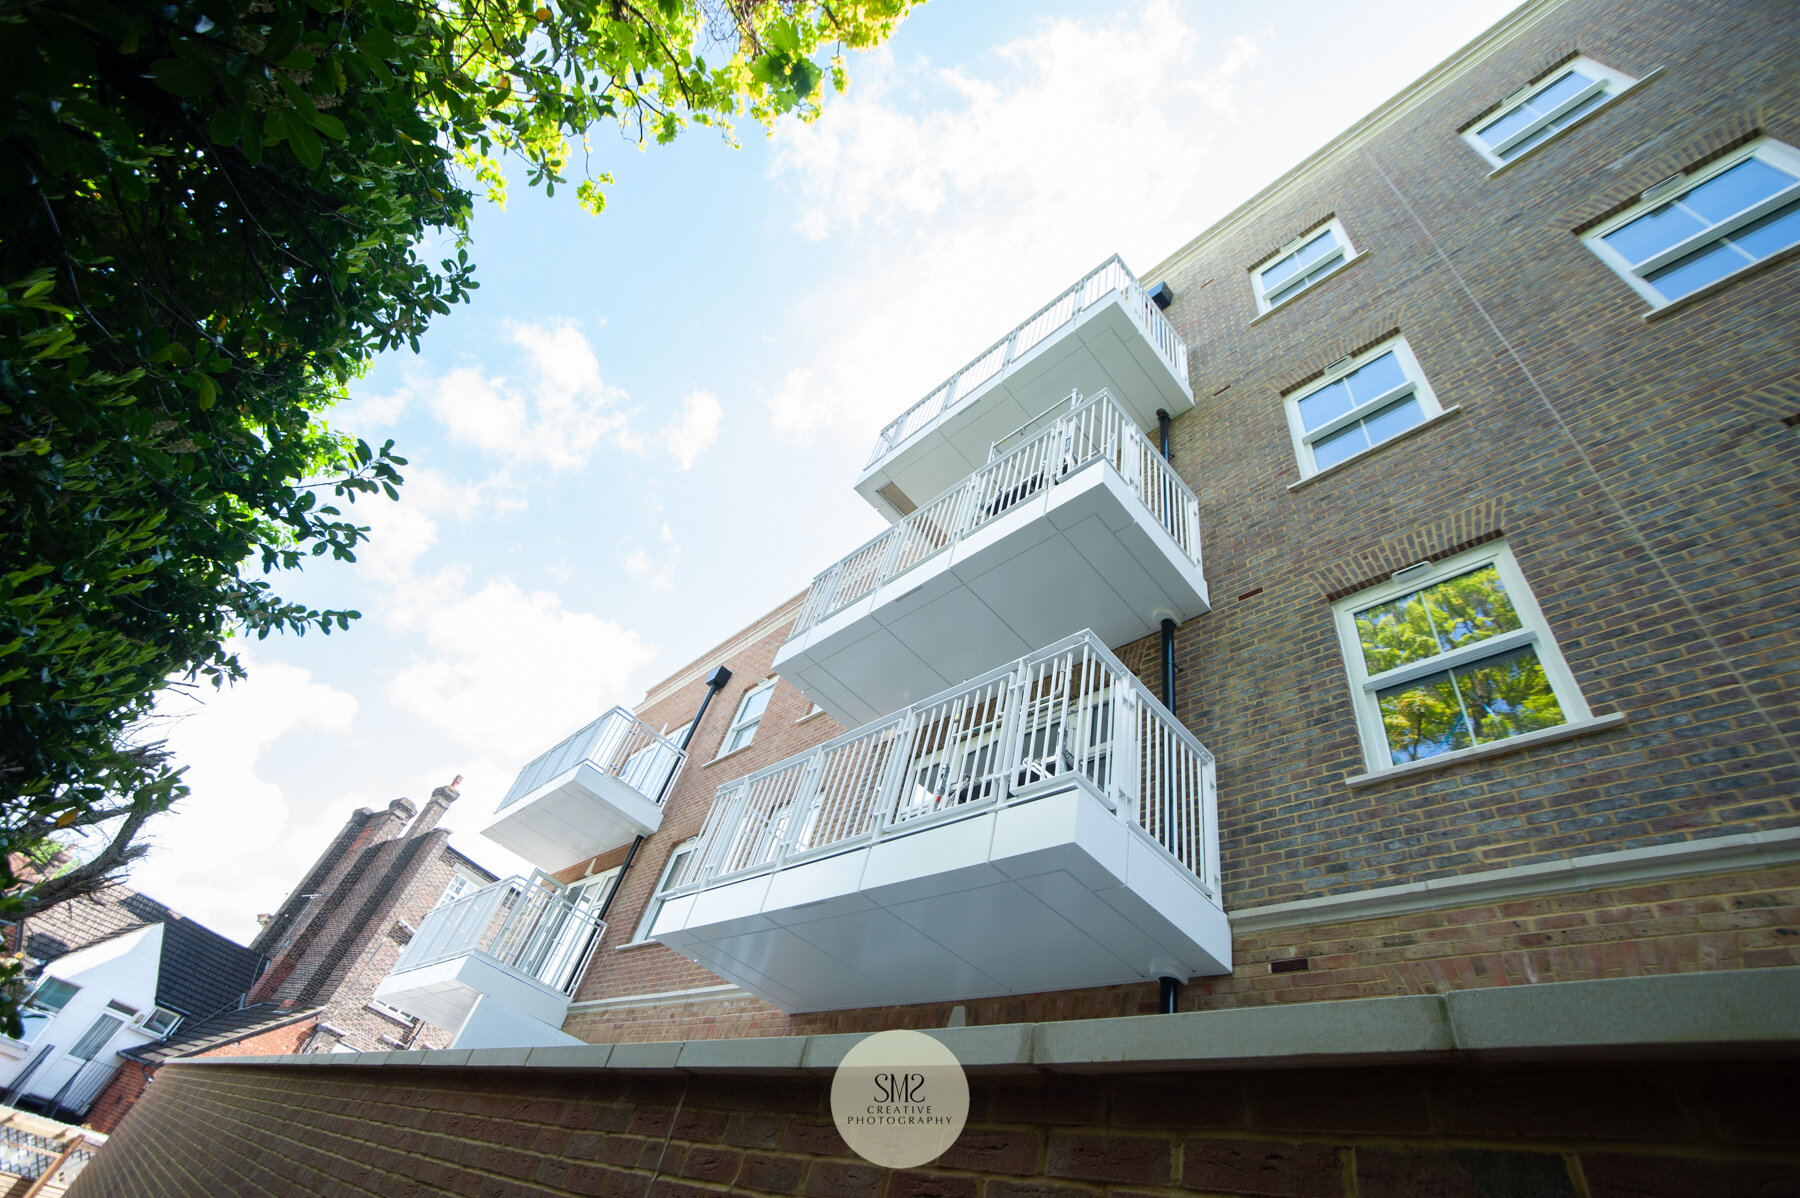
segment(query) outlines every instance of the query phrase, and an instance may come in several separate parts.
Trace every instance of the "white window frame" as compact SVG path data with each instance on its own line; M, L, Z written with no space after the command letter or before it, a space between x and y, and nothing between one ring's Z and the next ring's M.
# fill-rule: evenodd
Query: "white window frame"
M1306 292L1359 256L1339 218L1333 217L1286 243L1277 253L1253 267L1250 274L1259 313L1267 313ZM1276 288L1272 294L1266 290L1264 275L1299 252L1305 245L1326 231L1332 232L1339 243L1339 248L1293 280ZM1307 283L1299 280L1327 265L1331 268L1320 278Z
M1398 336L1336 364L1317 380L1285 397L1284 407L1302 479L1321 473L1313 452L1313 444L1411 397L1416 395L1423 416L1414 429L1429 423L1443 414L1443 409L1404 336ZM1374 361L1392 350L1406 375L1406 381L1373 400L1358 406L1312 431L1305 430L1299 406L1302 400L1333 385L1358 369ZM1383 447L1396 438L1390 437L1324 469L1335 470Z
M649 933L666 900L664 893L669 886L671 877L687 856L697 850L699 842L697 837L679 844L671 851L648 902L641 916L630 943L634 944L647 942Z
M1647 190L1637 204L1582 235L1586 246L1656 309L1691 299L1696 292L1669 300L1644 276L1700 251L1707 246L1766 215L1800 199L1799 182L1637 264L1631 263L1602 239L1649 212L1680 199L1696 187L1754 156L1790 174L1800 175L1800 150L1770 138L1760 138L1691 172L1676 176L1680 186L1671 187L1668 179ZM1792 248L1791 246L1742 265L1738 269L1697 290L1702 294Z
M395 1021L409 1026L420 1022L417 1016L411 1014L379 999L371 997L367 1005L373 1010Z
M1393 763L1376 695L1380 690L1531 645L1564 715L1566 727L1592 720L1591 711L1555 640L1542 611L1505 541L1497 541L1429 564L1429 569L1400 571L1395 578L1336 601L1333 606L1336 627L1345 663L1367 772L1373 774L1399 769L1414 763ZM1367 671L1362 643L1355 624L1356 613L1488 565L1494 565L1520 619L1521 628L1370 676ZM1442 762L1489 753L1503 740L1440 753L1428 760Z
M119 1030L126 1026L126 1020L113 1013L104 1010L76 1040L66 1054L66 1058L90 1062L100 1057L108 1048ZM87 1050L86 1055L82 1055L83 1049Z
M471 874L461 869L453 869L453 874L433 908L440 907L461 898L482 888L483 883Z
M183 1017L177 1012L166 1008L154 1007L149 1011L140 1016L134 1025L146 1034L154 1036L160 1040L165 1039L179 1026Z
M46 974L36 983L31 993L20 1006L20 1011L23 1035L14 1043L30 1044L35 1042L43 1027L56 1018L84 987L77 984ZM69 994L56 1007L46 1007L39 1004L38 997L46 987L52 983L69 988Z
M768 711L767 701L754 717L746 719L745 712L756 695L771 691L779 679L771 677L747 689L741 697L732 721L726 730L717 757L723 757L752 744L758 727ZM748 736L740 743L734 743L739 734L748 732Z
M1523 159L1554 138L1556 134L1508 158L1503 152L1529 137L1596 94L1605 96L1603 101L1562 128L1573 128L1602 111L1623 92L1636 84L1637 79L1584 56L1577 56L1561 64L1542 79L1509 96L1500 109L1480 118L1461 133L1462 138L1495 169ZM1480 130L1491 126L1557 83L1573 69L1595 82L1499 142L1491 144L1480 135Z

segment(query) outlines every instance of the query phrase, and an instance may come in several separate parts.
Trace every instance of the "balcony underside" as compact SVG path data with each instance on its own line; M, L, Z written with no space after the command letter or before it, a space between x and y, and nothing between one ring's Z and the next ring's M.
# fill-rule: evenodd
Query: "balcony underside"
M482 834L550 874L631 842L638 835L650 835L660 827L661 808L617 777L584 762L555 777L503 809Z
M653 937L783 1010L794 1012L960 1000L1131 983L1173 973L1192 977L1230 973L1230 933L1227 918L1194 877L1137 827L1117 819L1084 780L1050 779L1035 796L816 859L669 899L656 923Z
M987 462L990 446L1075 391L1087 396L1109 389L1141 429L1155 429L1159 408L1176 417L1194 405L1186 379L1178 379L1127 310L1124 294L1116 291L1078 316L1069 328L1052 335L965 396L934 421L866 470L856 483L856 491L892 521L906 514L881 494L884 487L898 488L912 507L922 505Z
M568 995L507 968L484 953L472 952L422 967L390 974L377 985L372 997L445 1030L459 1030L482 996L552 1028L560 1028L571 1000Z
M1107 462L1095 459L1037 497L1023 501L966 538L787 642L774 659L777 672L846 726L857 727L1090 626L1108 646L1129 643L1157 630L1163 617L1183 621L1209 610L1203 570L1186 556Z

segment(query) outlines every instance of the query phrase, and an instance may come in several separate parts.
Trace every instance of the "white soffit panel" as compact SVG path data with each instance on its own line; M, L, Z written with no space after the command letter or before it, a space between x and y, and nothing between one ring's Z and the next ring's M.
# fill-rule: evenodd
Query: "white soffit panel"
M1143 831L1118 819L1091 790L1079 785L946 822L743 881L668 903L653 936L783 1010L801 1011L953 1000L1119 984L1157 977L1157 959L1173 958L1196 977L1230 972L1230 933L1225 914L1200 890L1196 879L1149 841Z

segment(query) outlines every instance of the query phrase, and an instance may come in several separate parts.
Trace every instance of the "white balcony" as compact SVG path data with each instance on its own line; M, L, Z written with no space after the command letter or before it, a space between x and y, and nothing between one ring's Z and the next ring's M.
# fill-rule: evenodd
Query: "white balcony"
M855 489L890 520L898 519L984 463L991 444L1073 390L1087 394L1110 389L1140 429L1156 428L1159 408L1174 417L1194 406L1185 344L1116 255L1060 295L885 428Z
M1156 632L1165 617L1182 622L1208 610L1196 498L1110 392L1068 402L995 445L989 462L815 578L792 632L774 661L776 671L846 726L865 723L1086 627L1113 646Z
M471 1015L480 1004L489 1020L536 1028L516 1037L514 1042L555 1043L571 1041L559 1031L575 988L606 926L596 916L590 895L572 902L552 879L536 874L530 879L508 878L431 910L372 997L446 1030L458 1030L457 1047L486 1047L490 1044L466 1042Z
M667 890L651 935L722 977L788 1011L811 1011L1031 993L1230 972L1230 933L1220 895L1213 757L1091 633L1084 632L919 704L720 788L694 852Z
M483 833L546 872L556 872L658 830L662 800L685 759L684 749L618 706L525 766L499 806L494 820Z

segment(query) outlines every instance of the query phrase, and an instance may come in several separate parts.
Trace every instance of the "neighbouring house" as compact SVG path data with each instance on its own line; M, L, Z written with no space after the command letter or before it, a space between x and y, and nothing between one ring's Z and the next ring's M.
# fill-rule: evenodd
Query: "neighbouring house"
M1800 451L1800 6L1721 0L1531 0L1140 276L1113 257L1058 294L1020 298L1004 278L968 362L883 429L854 487L890 526L818 573L806 591L536 757L500 801L485 833L539 869L424 913L377 991L382 1003L456 1031L455 1049L172 1063L81 1182L83 1196L200 1193L256 1168L271 1192L885 1195L1513 1195L1662 1198L1800 1193L1800 623ZM964 1062L973 1096L963 1139L921 1169L887 1170L854 1160L832 1119L832 1070L862 1033L925 1029Z
M225 1009L206 1019L181 1024L165 1038L120 1050L121 1065L87 1110L86 1123L100 1132L111 1132L151 1083L158 1068L167 1061L184 1057L233 1056L298 1053L312 1040L320 1013L320 1008L296 1008L272 1001Z
M404 1011L381 1001L375 992L432 911L493 884L497 876L451 847L439 820L459 796L458 780L435 789L421 810L402 797L378 812L361 808L353 814L277 910L266 918L250 949L266 959L266 967L250 991L248 1002L317 1011L312 1031L299 1046L301 1051L359 1052L446 1047L457 1028L437 1025L424 1013Z
M23 1037L0 1037L0 1085L6 1105L35 1109L56 1118L79 1122L122 1065L121 1053L158 1042L186 1022L200 1022L238 1006L256 977L261 956L128 887L114 884L92 895L72 899L24 921L19 937L30 966L32 987L22 1009Z

